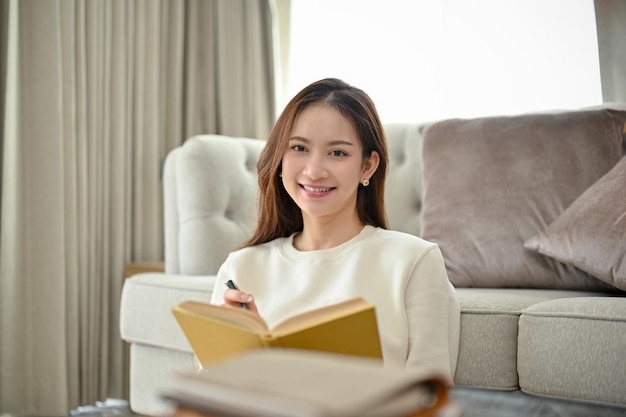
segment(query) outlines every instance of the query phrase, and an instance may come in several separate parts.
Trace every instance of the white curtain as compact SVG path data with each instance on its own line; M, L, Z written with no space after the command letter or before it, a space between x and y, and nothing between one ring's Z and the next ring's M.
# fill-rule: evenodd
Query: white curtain
M602 90L603 102L626 102L626 2L622 0L594 0L595 7L598 43Z
M119 301L125 263L136 261L159 261L163 259L163 230L160 172L165 154L192 134L211 133L257 137L266 137L274 120L272 18L268 1L253 0L0 0L0 175L1 185L0 228L0 412L27 415L66 415L70 409L110 397L125 398L127 389L126 350L119 336Z

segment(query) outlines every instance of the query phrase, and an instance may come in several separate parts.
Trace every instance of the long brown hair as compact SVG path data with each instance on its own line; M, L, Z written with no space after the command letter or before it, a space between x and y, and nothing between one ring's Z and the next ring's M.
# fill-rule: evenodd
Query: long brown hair
M258 182L260 188L259 217L257 227L253 235L242 247L261 244L279 237L286 237L303 229L303 222L301 210L290 197L284 187L280 178L282 158L286 150L296 117L306 107L315 103L322 103L336 109L345 117L352 122L362 146L364 158L369 157L373 151L379 152L380 160L378 168L370 179L370 183L368 187L359 186L357 197L357 210L359 218L364 224L387 228L387 221L384 206L384 188L388 162L388 154L385 133L374 104L366 93L338 79L328 78L313 83L303 89L288 103L271 131L268 141L257 162Z

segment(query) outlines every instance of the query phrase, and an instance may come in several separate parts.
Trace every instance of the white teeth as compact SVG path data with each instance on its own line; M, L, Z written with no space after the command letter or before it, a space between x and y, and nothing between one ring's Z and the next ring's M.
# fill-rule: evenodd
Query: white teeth
M310 187L310 186L303 185L303 187L306 191L310 192L314 192L318 193L330 191L332 189L331 187L323 188Z

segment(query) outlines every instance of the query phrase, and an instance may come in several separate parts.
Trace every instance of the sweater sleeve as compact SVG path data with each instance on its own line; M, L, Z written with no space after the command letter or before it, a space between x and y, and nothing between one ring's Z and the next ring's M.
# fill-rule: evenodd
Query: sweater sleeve
M228 268L228 264L230 259L230 255L226 260L220 267L218 271L214 285L210 303L216 305L220 305L224 304L223 295L226 289L225 282L229 280Z
M416 263L406 289L405 296L405 301L409 334L409 342L406 369L414 370L424 376L438 375L445 379L448 383L453 384L454 376L458 354L460 325L460 307L454 288L448 279L442 254L437 245L432 245Z

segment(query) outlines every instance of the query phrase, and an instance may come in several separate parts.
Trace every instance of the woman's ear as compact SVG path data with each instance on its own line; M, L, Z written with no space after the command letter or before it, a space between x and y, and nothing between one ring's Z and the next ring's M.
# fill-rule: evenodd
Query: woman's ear
M369 157L364 159L363 168L363 177L369 179L374 174L378 167L380 162L380 157L378 151L372 151Z

